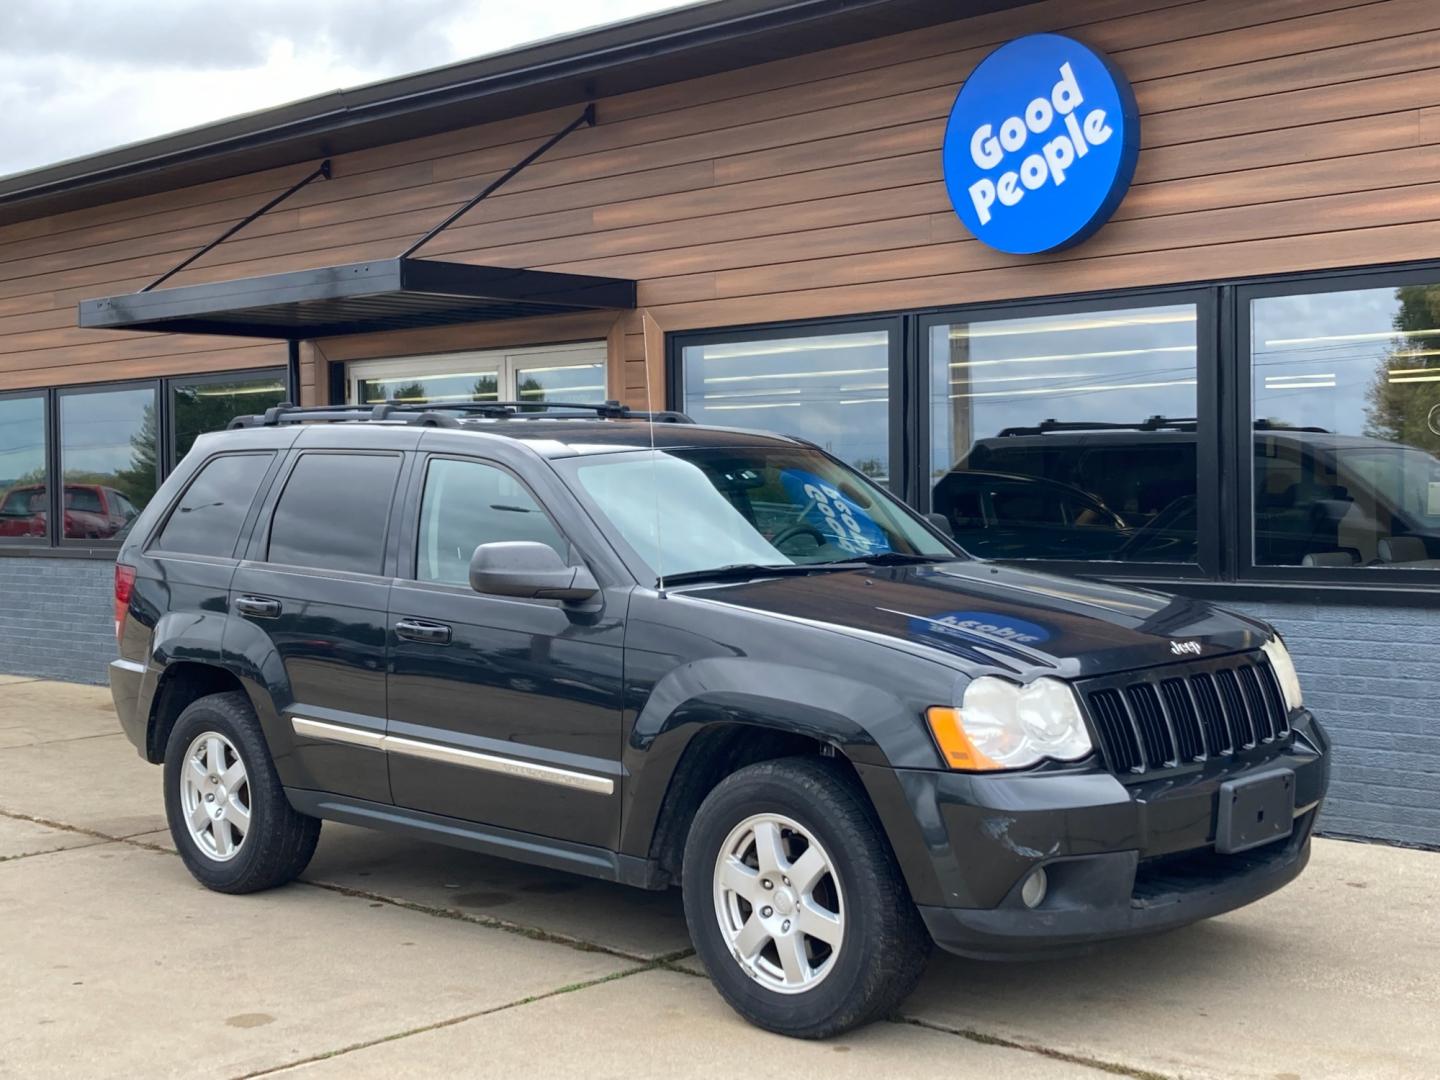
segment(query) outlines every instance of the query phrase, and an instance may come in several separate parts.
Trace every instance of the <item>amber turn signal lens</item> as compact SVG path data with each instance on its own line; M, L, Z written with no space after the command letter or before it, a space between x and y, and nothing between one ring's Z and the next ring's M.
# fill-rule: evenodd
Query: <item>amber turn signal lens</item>
M950 707L931 706L926 712L927 722L947 765L952 769L972 771L991 771L1004 768L976 749L964 731L960 710Z

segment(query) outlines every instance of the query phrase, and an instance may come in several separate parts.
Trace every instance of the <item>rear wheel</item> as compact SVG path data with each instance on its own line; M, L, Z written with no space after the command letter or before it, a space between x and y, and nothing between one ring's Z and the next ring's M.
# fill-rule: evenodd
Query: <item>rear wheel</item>
M167 742L164 771L165 802L170 829L180 855L194 877L209 888L228 893L255 892L289 882L305 869L317 845L321 821L295 812L286 799L249 699L241 692L205 696L189 705L177 720Z
M746 1019L763 1028L797 1037L818 1038L835 1035L888 1014L910 992L923 970L931 946L875 815L852 776L831 759L791 758L751 766L732 775L714 789L698 811L687 840L682 873L687 921L696 950L722 996Z

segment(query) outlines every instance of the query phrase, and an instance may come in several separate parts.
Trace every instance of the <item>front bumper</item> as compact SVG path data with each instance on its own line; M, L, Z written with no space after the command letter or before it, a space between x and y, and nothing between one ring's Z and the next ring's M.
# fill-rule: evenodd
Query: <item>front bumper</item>
M1277 890L1300 874L1309 858L1310 836L1329 781L1329 746L1322 729L1307 713L1295 721L1293 737L1286 742L1127 784L1109 773L1057 771L995 776L902 770L896 774L919 826L936 886L914 897L937 945L962 955L986 959L1060 954L1100 940L1169 929L1238 908ZM1239 854L1223 855L1214 851L1220 785L1278 767L1295 772L1295 816L1290 837ZM1037 867L1045 867L1049 885L1045 899L1033 910L1019 898L1024 879Z

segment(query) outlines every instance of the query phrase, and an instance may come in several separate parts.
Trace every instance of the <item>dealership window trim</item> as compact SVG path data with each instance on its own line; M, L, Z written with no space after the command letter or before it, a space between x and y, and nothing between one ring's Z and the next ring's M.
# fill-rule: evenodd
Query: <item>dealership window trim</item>
M1187 302L1197 303L1197 423L1201 428L1197 492L1203 525L1197 565L1017 560L1013 563L1039 570L1144 586L1175 586L1182 592L1239 600L1337 600L1423 606L1440 604L1440 570L1356 567L1298 567L1255 564L1249 543L1255 515L1252 507L1249 330L1249 301L1257 298L1440 283L1440 261L1347 269L1314 271L951 306L934 306L906 311L673 332L666 337L666 386L669 403L684 409L683 353L686 346L832 334L888 323L896 327L904 355L897 371L892 370L891 430L893 490L921 512L928 512L929 414L927 336L929 326L962 320L1008 318Z
M0 539L0 556L35 556L112 559L122 543L116 540L67 538L62 535L63 476L60 415L62 398L149 388L155 396L157 443L157 488L179 464L174 455L175 443L172 386L230 382L261 378L276 378L287 387L287 398L293 400L295 388L290 383L285 365L275 365L243 369L37 388L0 392L0 399L38 397L44 401L45 437L45 482L47 489L47 524L45 537L25 540Z

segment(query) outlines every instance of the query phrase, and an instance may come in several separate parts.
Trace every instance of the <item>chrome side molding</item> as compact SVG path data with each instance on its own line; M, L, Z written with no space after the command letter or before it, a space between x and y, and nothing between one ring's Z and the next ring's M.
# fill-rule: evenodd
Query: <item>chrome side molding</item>
M448 746L432 742L382 734L353 727L296 716L290 720L295 733L306 738L357 746L555 785L596 794L609 795L614 794L614 780L610 778L504 756Z
M298 716L292 718L292 728L296 734L308 738L382 750L385 738L383 734L353 727L315 720Z

